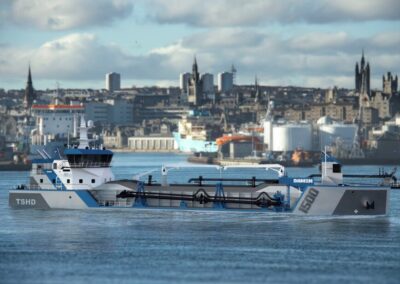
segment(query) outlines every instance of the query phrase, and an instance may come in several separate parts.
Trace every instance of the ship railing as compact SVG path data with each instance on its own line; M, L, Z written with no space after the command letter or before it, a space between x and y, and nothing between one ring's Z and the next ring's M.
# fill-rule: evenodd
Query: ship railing
M13 187L12 189L17 190L33 190L31 191L38 190L54 190L54 187L52 187L44 188L38 185L27 185L21 184L23 185L18 185Z
M110 164L112 163L104 162L81 162L79 163L69 163L70 168L95 168L106 167L110 167Z

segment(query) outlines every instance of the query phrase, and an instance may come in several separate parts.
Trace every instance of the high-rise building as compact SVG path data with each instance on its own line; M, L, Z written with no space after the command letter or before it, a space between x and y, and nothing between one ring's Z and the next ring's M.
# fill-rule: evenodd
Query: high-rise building
M213 74L207 73L205 73L201 75L202 87L202 89L203 93L208 94L213 94L214 92L214 78Z
M30 109L35 99L35 94L32 81L31 70L30 65L28 71L28 76L25 90L24 99L23 103L25 108L28 109Z
M386 79L384 74L382 79L383 86L383 93L388 94L396 93L398 89L398 76L392 76L391 72L388 72L387 75Z
M370 67L368 61L366 64L364 56L364 52L363 50L360 65L360 67L357 61L356 63L355 70L355 88L356 92L361 93L365 93L369 96L371 95L370 90Z
M179 79L181 93L185 93L185 95L188 91L188 86L191 74L188 72L184 73L181 73Z
M106 89L110 92L112 92L120 89L121 84L121 80L120 75L121 74L113 72L111 73L107 73L106 76L105 81L106 79Z
M223 72L218 74L218 91L222 93L229 92L233 89L233 73L229 72Z
M195 56L192 68L192 73L189 80L188 85L189 90L188 93L188 103L191 105L198 105L202 103L203 99L202 82L199 75L197 61Z

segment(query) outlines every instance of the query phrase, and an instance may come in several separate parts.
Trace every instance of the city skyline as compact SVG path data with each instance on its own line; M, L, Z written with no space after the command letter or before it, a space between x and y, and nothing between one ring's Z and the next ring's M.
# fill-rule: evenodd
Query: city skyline
M198 60L200 73L218 73L229 70L233 63L237 69L237 84L252 84L256 75L262 85L290 85L327 88L334 86L349 88L354 88L354 64L361 59L362 48L371 66L371 88L382 89L382 76L388 71L398 75L400 62L400 2L394 0L378 1L265 1L180 1L102 0L98 1L80 0L30 1L22 0L0 2L0 88L11 89L22 89L25 85L29 62L31 64L34 87L38 89L55 88L57 82L63 87L89 88L104 89L104 74L111 72L121 73L121 87L149 85L179 86L178 74L190 71L194 54Z

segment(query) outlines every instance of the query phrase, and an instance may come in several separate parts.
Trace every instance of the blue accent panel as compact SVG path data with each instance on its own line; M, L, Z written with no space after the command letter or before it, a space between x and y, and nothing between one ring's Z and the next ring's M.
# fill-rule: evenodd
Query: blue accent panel
M85 190L77 190L75 191L77 194L85 204L89 207L99 207L98 203L97 202L89 192Z
M50 181L54 186L58 190L57 185L61 185L61 190L66 190L66 188L65 186L58 177L56 173L52 170L44 170L44 171L46 175ZM55 184L52 183L53 179L57 181L56 182Z
M55 160L53 159L33 159L32 162L34 164L38 164L51 163Z
M68 149L65 149L64 152L65 155L112 155L113 153L113 152L109 150L93 149L82 149L76 148L78 149L72 148Z

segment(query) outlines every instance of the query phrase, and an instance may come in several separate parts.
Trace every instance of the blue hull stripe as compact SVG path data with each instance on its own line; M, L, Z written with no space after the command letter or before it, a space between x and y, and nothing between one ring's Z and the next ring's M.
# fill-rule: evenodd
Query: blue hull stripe
M88 192L84 190L78 190L74 192L78 193L77 194L85 204L89 207L99 207L98 203L96 201L89 192Z

